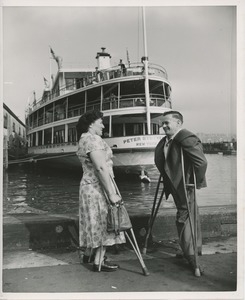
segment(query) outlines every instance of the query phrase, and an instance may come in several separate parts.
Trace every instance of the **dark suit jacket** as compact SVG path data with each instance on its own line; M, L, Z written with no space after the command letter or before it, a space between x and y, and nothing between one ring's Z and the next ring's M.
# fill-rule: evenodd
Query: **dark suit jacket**
M155 152L155 164L163 177L166 199L173 190L181 197L184 195L184 188L182 168L181 161L181 146L183 150L186 183L193 182L193 166L196 177L197 188L207 187L206 182L205 174L207 167L207 161L204 155L202 146L201 142L197 136L186 129L181 129L176 135L170 145L168 151L167 159L165 159L163 148L166 138L167 137L162 138L156 147Z

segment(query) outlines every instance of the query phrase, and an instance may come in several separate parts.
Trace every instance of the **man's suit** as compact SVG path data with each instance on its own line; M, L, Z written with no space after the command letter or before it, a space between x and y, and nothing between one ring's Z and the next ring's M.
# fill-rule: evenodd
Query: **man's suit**
M163 148L166 141L166 137L160 140L155 150L155 163L163 178L166 200L171 193L173 196L177 210L176 220L176 224L179 236L179 242L185 256L193 255L194 253L191 237L191 234L186 203L185 188L183 178L181 158L181 147L183 151L185 171L185 178L186 184L193 183L193 167L196 177L197 189L206 187L205 173L207 168L207 161L204 155L201 142L197 136L185 129L181 129L174 137L169 146L167 157L166 159L165 157ZM188 199L192 217L193 219L194 205L194 188L187 188ZM197 240L198 252L201 253L202 244L199 214L197 212Z

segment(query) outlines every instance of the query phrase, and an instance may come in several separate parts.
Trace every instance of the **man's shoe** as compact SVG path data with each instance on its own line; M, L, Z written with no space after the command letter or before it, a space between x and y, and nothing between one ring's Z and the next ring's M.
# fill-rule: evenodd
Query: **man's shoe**
M115 271L120 267L117 265L112 263L106 262L105 262L101 265L101 269L100 271L109 272ZM93 265L93 271L95 272L99 272L99 266L100 265L94 264Z

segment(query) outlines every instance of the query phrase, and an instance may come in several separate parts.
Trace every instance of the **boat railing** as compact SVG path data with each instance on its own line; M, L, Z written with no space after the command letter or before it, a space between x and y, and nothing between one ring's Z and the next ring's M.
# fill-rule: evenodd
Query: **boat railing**
M34 121L29 125L29 129L30 129L57 121L75 117L80 116L87 111L96 110L102 110L102 111L118 109L124 108L141 107L139 106L145 107L146 103L145 94L132 94L125 96L121 96L118 100L117 96L112 97L104 98L102 102L102 107L100 101L87 102L86 110L84 105L80 106L72 107L68 109L67 114L65 111L61 112L48 113L48 114L38 118L39 119ZM158 94L150 95L150 106L162 107L171 108L171 99Z
M58 90L56 89L45 94L45 96L38 100L35 100L32 105L28 106L27 112L30 113L35 110L41 106L45 103L50 101L60 96L67 94L71 92L94 84L100 83L104 81L110 80L122 77L137 76L143 76L145 71L143 63L131 63L130 65L126 65L126 69L123 69L119 66L115 66L108 69L97 70L90 75L85 78L82 78L71 84L67 85L61 86ZM158 65L150 63L148 67L148 74L152 76L156 76L168 79L167 71L162 67Z

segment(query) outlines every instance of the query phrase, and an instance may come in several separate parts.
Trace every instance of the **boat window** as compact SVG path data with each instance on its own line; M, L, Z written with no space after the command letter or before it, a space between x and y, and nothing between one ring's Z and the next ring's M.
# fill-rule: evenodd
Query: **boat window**
M65 119L66 117L66 107L67 101L65 100L60 100L55 103L54 112L54 119L55 121Z
M99 87L95 88L94 88L87 90L87 100L90 101L96 101L96 100L100 102L101 96L101 88Z
M64 125L62 126L54 127L54 140L53 142L54 144L59 143L64 143L65 141L65 129Z
M99 87L97 88L95 88L87 90L87 111L92 110L99 110L101 109L100 105L101 99L101 88Z
M112 129L112 136L114 137L118 137L123 136L123 124L113 124Z
M76 89L78 89L84 87L84 79L82 78L75 78L76 85Z
M42 145L42 143L43 131L38 131L38 145Z
M165 86L165 92L166 98L167 100L170 96L171 89L169 85L165 83L164 88Z
M106 110L119 108L118 107L118 103L119 105L118 99L118 95L117 97L114 93L110 93L110 96L103 99L102 110Z
M163 87L163 83L158 81L152 80L150 80L149 83L149 90L150 94L156 94L162 97L164 96Z
M144 80L139 80L135 81L127 82L122 82L120 85L120 92L121 96L126 96L131 95L134 97L139 97L144 95Z
M47 104L45 111L45 124L52 122L53 122L53 103L52 103L48 105Z
M81 93L76 94L69 97L68 100L68 118L69 118L82 115L85 111L85 92L81 92Z
M40 126L44 124L44 108L42 108L38 110L38 126Z
M33 127L37 127L38 123L38 120L37 117L38 119L37 112L36 110L33 114Z
M145 98L144 85L144 81L142 80L137 80L139 81L126 82L122 82L120 85L120 108L136 106L145 106Z
M143 125L142 123L132 124L128 123L130 124L125 124L126 135L142 135L143 133Z
M74 127L68 128L68 142L76 142L77 140L77 135L75 125Z
M52 129L50 128L46 129L44 131L44 143L45 145L53 143L52 142Z
M74 80L73 78L65 78L66 90L74 90L75 89Z
M159 125L157 124L152 124L152 134L159 134Z
M113 98L117 98L118 96L118 84L116 83L112 84L108 84L104 86L103 87L103 99L106 103L106 100L109 100Z
M36 133L32 134L31 140L31 144L33 144L30 146L36 146Z

